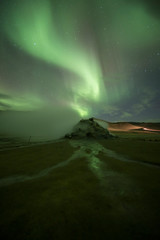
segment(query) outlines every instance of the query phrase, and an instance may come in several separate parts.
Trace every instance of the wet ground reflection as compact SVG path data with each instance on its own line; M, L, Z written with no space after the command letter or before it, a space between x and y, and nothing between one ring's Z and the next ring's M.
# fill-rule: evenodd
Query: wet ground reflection
M18 182L22 182L31 180L43 177L47 175L52 171L57 168L64 167L69 164L72 160L83 158L87 159L89 167L91 170L98 178L101 182L104 182L106 177L117 176L117 173L107 168L107 162L104 163L101 159L98 158L98 153L102 153L107 156L118 160L132 163L137 164L142 164L147 166L158 167L160 167L150 163L149 163L137 161L132 160L113 151L103 147L101 144L94 140L90 140L86 139L87 140L70 140L70 143L72 147L76 148L74 154L68 159L62 162L52 166L44 169L38 173L33 175L16 175L1 179L0 182L0 187L5 186L7 186ZM120 178L123 176L119 176Z
M129 184L131 186L132 184L128 178L126 181L126 176L123 175L123 173L119 173L113 170L109 167L107 165L107 161L104 162L98 157L99 153L103 153L107 160L107 157L111 158L125 162L131 163L131 168L133 163L134 164L138 164L151 167L159 167L159 166L149 163L133 160L126 157L111 150L104 147L98 142L94 140L90 140L86 139L87 140L71 140L70 144L74 147L79 147L80 149L79 153L81 153L88 161L88 165L92 172L96 175L100 182L104 187L109 186L110 190L114 190L114 192L118 194L122 194L125 192L125 188L128 192L128 188ZM123 191L121 190L123 185ZM78 151L77 153L77 158L78 156Z

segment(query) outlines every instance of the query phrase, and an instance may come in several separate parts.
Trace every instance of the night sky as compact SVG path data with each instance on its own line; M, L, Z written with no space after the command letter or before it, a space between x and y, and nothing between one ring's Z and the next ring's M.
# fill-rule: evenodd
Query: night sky
M54 117L72 119L85 118L94 116L110 121L160 121L160 96L159 92L160 86L160 4L153 0L76 0L13 0L0 0L0 107L1 115L5 112L10 113L25 112L29 114L42 114L50 118Z

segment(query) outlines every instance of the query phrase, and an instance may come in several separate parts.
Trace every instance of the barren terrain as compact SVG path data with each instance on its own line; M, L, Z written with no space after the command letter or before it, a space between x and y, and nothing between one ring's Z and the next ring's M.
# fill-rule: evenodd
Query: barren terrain
M160 220L159 204L160 200L160 136L159 132L147 132L142 131L132 132L114 131L114 135L118 136L118 138L99 140L94 139L64 140L34 145L29 145L17 147L13 146L0 152L0 203L1 207L0 228L0 235L1 239L67 239L158 239L160 236L159 224Z

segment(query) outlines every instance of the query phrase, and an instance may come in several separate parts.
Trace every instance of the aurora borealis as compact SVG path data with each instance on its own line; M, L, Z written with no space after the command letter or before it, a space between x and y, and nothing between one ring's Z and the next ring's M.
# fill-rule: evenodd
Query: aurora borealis
M111 121L159 121L160 117L158 109L159 107L159 89L160 85L159 81L160 65L160 15L159 13L160 5L154 1L100 0L95 0L91 1L87 0L74 1L54 0L17 0L13 1L9 0L1 0L0 21L1 25L0 40L0 108L1 112L8 111L34 112L49 109L56 114L62 109L62 112L68 110L80 118L93 116L102 118Z

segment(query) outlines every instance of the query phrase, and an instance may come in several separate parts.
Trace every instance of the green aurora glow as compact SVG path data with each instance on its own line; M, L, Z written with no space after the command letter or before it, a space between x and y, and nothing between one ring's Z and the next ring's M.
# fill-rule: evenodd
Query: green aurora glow
M71 0L67 1L59 0L52 1L48 0L16 0L13 2L8 0L9 4L5 3L2 24L3 22L3 31L10 44L16 49L24 55L24 59L28 56L38 63L50 66L59 71L62 71L63 79L57 74L43 76L47 83L43 85L48 86L47 90L43 90L37 76L32 88L23 80L24 87L22 89L16 85L11 87L5 83L5 79L0 81L1 95L5 94L14 97L8 98L1 96L1 101L0 110L6 110L8 105L11 110L25 111L45 108L49 101L54 106L57 102L71 109L77 112L81 117L85 117L98 114L99 112L103 115L110 110L112 117L118 108L115 104L123 103L135 98L135 93L133 89L141 85L141 89L137 91L137 97L145 107L149 106L140 98L147 93L150 97L154 91L145 82L145 75L142 81L140 76L136 79L136 72L144 71L151 71L153 67L149 58L142 56L147 55L147 51L158 48L160 37L160 21L158 17L147 10L147 2L132 1L128 2L124 0L117 1L113 0L99 1L93 0L92 3L88 0L75 1ZM137 112L136 105L132 107L132 112ZM56 92L57 86L61 86L61 91ZM155 57L153 64L157 65L158 61ZM9 57L14 59L14 54L9 53ZM130 116L131 112L127 112L126 115ZM45 97L48 93L49 98Z
M32 2L30 8L30 15L26 10L28 3L26 5L22 2L18 9L12 13L11 18L12 22L16 23L20 22L22 24L16 26L16 29L6 28L7 32L11 39L21 46L25 51L33 56L54 64L64 68L78 75L79 80L78 85L73 83L72 88L73 96L72 101L70 104L72 108L76 110L81 116L86 116L89 114L89 110L87 106L81 106L79 102L80 98L88 99L91 101L99 101L105 94L105 90L102 79L102 74L100 66L92 49L87 50L81 44L78 40L74 42L70 42L59 34L55 23L51 13L51 7L48 0L42 1L40 6L37 10L35 2ZM63 18L63 24L65 25L65 29L68 30L71 28L70 22L74 23L74 18L71 19L71 17L68 12L68 15ZM76 32L77 28L76 24L72 24L72 33ZM67 22L65 21L70 18L70 21ZM101 88L101 94L99 93Z

